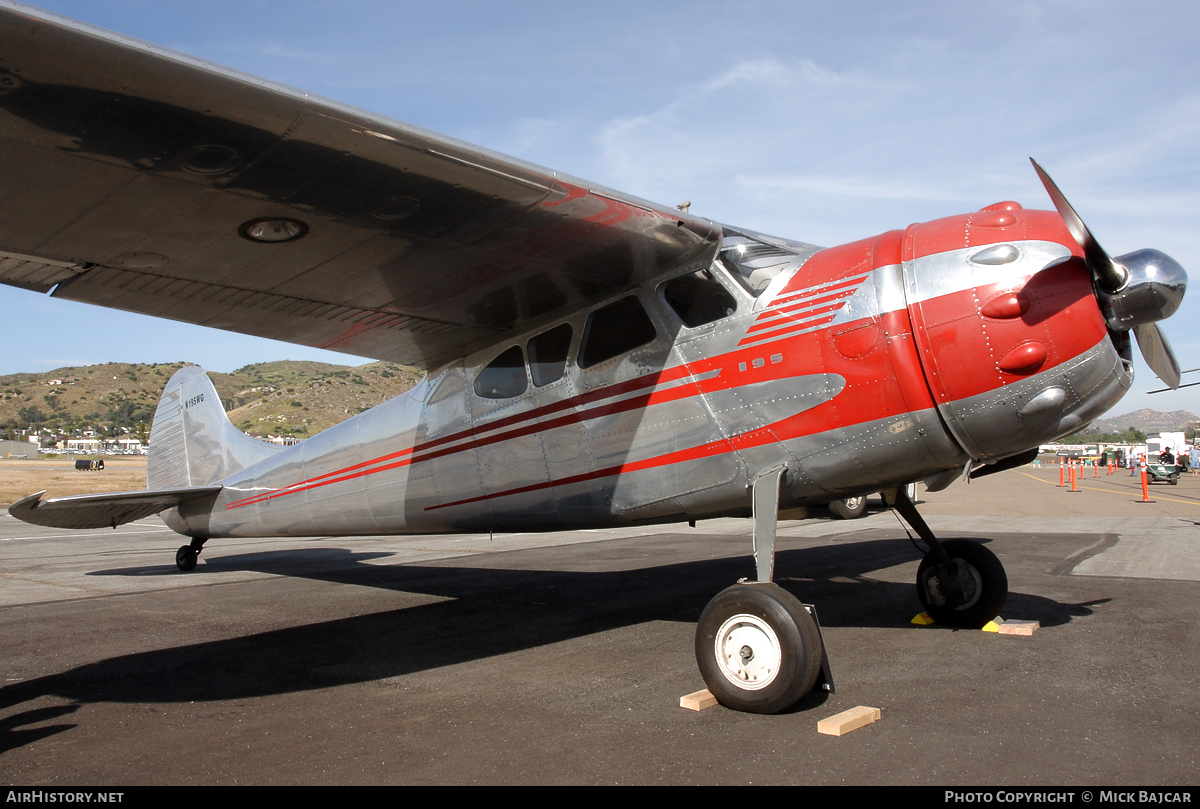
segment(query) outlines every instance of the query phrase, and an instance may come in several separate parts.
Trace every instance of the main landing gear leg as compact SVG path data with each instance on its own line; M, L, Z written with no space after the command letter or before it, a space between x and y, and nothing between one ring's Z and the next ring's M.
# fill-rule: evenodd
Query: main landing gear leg
M819 627L810 612L795 596L773 583L774 547L779 488L785 469L781 467L757 478L753 491L754 527L754 554L758 581L743 581L721 592L706 606L697 625L695 648L700 672L710 692L726 707L753 713L774 713L787 709L813 689L823 672L832 691Z
M939 542L917 511L905 489L901 488L884 493L885 499L923 539L930 549L919 566L916 583L919 599L928 614L938 623L967 628L980 628L998 615L1006 600L1008 589L1007 577L1001 562L989 549L974 540L954 539Z
M190 544L182 546L178 549L176 556L176 564L179 570L185 572L193 570L196 566L199 554L208 538L193 537Z

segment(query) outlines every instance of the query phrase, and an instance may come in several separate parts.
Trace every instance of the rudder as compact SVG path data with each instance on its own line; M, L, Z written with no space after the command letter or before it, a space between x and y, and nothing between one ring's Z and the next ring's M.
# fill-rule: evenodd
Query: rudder
M155 413L150 434L147 468L147 485L151 490L201 486L211 484L269 457L284 448L248 436L236 428L229 420L214 386L202 368L193 365L181 368L168 381Z

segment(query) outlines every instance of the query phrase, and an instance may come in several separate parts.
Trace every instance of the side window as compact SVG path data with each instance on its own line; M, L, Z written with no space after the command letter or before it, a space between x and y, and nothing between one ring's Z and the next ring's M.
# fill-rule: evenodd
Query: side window
M511 398L524 393L527 387L527 380L523 355L520 346L513 346L501 354L477 375L474 386L475 393L482 398L495 399Z
M534 385L540 387L556 381L563 376L572 335L572 327L565 323L530 339L527 345L531 373Z
M630 296L596 310L589 315L579 356L579 367L587 368L653 341L657 333L653 323L636 296Z
M710 323L733 314L736 309L736 301L720 282L715 279L709 271L701 270L669 280L659 287L664 299L687 326L693 328Z

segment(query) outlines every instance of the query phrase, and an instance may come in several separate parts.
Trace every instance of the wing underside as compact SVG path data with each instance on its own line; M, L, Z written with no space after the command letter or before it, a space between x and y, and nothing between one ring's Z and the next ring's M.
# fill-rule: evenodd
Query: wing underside
M27 7L0 5L0 282L75 300L429 368L497 341L505 334L616 293L654 274L714 254L722 232L713 223L447 138ZM282 219L302 235L290 241L259 242L246 237L255 222Z

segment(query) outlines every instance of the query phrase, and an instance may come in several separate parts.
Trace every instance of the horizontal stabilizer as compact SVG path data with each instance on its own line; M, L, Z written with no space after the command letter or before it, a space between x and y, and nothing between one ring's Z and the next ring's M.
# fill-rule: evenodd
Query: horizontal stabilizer
M13 517L32 524L57 528L79 529L112 528L156 514L168 508L207 498L213 498L223 487L219 485L156 490L120 492L69 496L40 500L45 490L23 498L10 506L9 512Z

